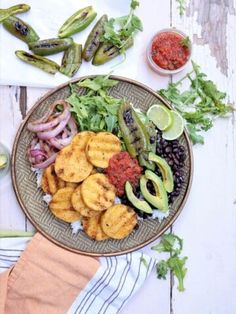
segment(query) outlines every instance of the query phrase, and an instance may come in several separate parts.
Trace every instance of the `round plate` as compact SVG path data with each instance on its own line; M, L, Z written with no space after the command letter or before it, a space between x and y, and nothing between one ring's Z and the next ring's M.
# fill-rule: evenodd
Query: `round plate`
M29 121L33 121L41 116L53 101L67 98L70 93L70 84L86 78L84 77L62 85L52 90L39 100L28 113L17 133L13 148L12 159L12 176L14 189L18 200L25 214L38 231L55 243L69 250L79 253L95 256L106 256L123 254L140 248L155 240L168 229L178 216L185 203L188 196L191 185L193 170L193 160L191 146L189 139L185 131L179 140L185 146L187 153L187 157L184 170L185 174L185 183L180 194L174 201L170 209L170 215L160 223L155 219L151 219L139 221L139 227L128 237L122 240L107 240L98 242L91 239L82 231L75 235L71 231L70 224L57 219L50 211L42 198L43 194L41 190L37 188L36 177L32 170L26 156L27 148L34 135L26 129ZM110 89L110 94L115 97L125 99L141 109L145 112L153 103L162 103L169 107L171 106L152 90L146 86L135 81L123 77L111 76L119 82L116 86ZM78 87L78 93L83 94L86 89ZM90 78L95 76L88 76Z

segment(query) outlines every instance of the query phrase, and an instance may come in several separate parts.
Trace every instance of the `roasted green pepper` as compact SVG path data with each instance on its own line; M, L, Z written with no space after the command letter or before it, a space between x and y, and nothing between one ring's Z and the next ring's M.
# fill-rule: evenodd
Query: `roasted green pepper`
M58 33L58 37L62 38L71 36L72 35L85 29L95 18L97 14L94 10L92 6L88 6L78 11L65 21L65 22L60 29Z
M3 25L6 30L16 37L27 43L33 42L39 40L39 37L32 27L30 25L26 23L22 20L14 16L11 16L9 17L3 21Z
M121 49L117 48L117 47L110 43L105 42L105 43L100 44L100 45L93 59L92 63L95 65L100 65L105 63L111 60L117 56L121 53ZM124 50L126 50L132 46L133 44L133 38L129 38L126 42L123 47Z
M74 44L65 51L63 56L62 63L60 68L60 72L70 77L73 77L80 67L82 62L82 46L83 45L74 43Z
M29 9L30 11L30 6L26 4L20 4L13 6L6 9L0 9L0 22L4 21L4 20L10 16L20 13L27 12Z
M89 61L93 58L100 44L101 36L103 35L104 31L104 26L108 19L107 15L103 15L98 21L95 26L94 26L87 39L83 50L82 56L84 60Z
M122 136L124 140L127 149L129 153L133 158L139 155L143 152L149 151L149 137L147 132L143 124L138 117L131 105L126 103L121 105L118 111L118 121Z
M33 55L27 52L20 50L19 50L15 52L16 56L22 60L23 61L41 69L51 74L55 74L59 69L60 68L58 64L53 61L46 58L35 55Z
M71 38L60 39L56 38L52 38L52 39L41 40L34 42L30 43L29 46L30 50L31 50L36 54L42 56L44 56L54 54L59 52L64 51L70 47L73 43L73 39Z

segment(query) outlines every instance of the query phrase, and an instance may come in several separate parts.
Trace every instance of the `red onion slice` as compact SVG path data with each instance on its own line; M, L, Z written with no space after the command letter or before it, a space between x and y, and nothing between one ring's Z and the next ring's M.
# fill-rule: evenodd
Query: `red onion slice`
M39 163L33 165L33 167L39 169L43 169L47 167L55 161L57 154L58 153L55 153L52 155L47 159L43 162Z
M32 122L28 123L28 126L27 127L34 125L38 125L36 124L47 122L48 118L50 117L57 105L61 105L65 108L68 108L68 103L63 100L56 100L55 102L50 105L48 111L41 117L43 118L39 118L39 119Z
M70 135L68 137L64 138L63 136L64 132L63 131L62 138L53 138L49 140L49 143L56 148L60 150L64 147L70 144L72 140L72 139L77 132L77 127L75 121L73 117L71 117L68 123L68 125L70 129Z
M67 103L64 101L55 101L50 107L49 111L41 118L32 122L29 122L27 126L28 130L32 131L33 132L41 132L48 129L52 128L58 124L67 117L69 111L69 107ZM46 122L50 116L51 114L52 116L53 111L57 105L62 105L64 110L63 111L62 113L57 113L60 115L56 115L51 121Z
M71 116L71 113L68 111L65 119L61 121L58 125L58 126L53 129L46 131L42 132L38 132L37 135L39 138L44 140L48 140L55 137L60 133L61 133L66 126Z

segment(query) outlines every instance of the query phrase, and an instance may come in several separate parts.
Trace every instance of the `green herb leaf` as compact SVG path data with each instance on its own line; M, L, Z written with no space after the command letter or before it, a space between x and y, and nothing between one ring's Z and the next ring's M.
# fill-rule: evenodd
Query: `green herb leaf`
M134 14L134 10L139 6L139 2L134 0L132 0L130 6L130 11L129 15L122 16L115 19L113 18L109 19L107 23L105 24L104 29L104 33L102 38L101 41L106 42L112 43L114 46L121 50L122 53L125 54L125 49L123 48L128 39L135 37L134 36L137 31L142 31L143 29L142 23L140 19Z
M187 270L185 266L187 257L180 258L180 255L182 251L183 245L183 240L176 235L171 233L163 236L159 244L151 248L160 253L165 252L170 253L171 256L165 260L159 261L156 265L156 271L158 279L166 279L168 271L172 271L174 275L178 281L178 290L182 292L184 289L184 280Z
M159 244L158 244L153 247L152 246L152 250L155 250L160 253L164 252L168 252L176 255L180 253L182 249L183 245L183 240L176 235L171 233L169 234L165 234L162 238Z
M181 293L182 292L185 290L184 285L184 279L187 272L187 268L185 266L185 262L186 264L187 257L182 258L182 259L177 256L172 256L174 257L170 257L167 262L168 266L178 280L178 289Z
M71 111L76 119L78 124L81 131L90 130L96 132L100 131L117 132L119 131L118 126L117 115L118 109L123 100L115 98L109 95L107 89L112 87L118 84L118 81L113 80L106 76L98 76L92 79L87 79L79 82L78 85L87 89L87 93L84 95L80 95L76 92L76 88L71 83L71 88L72 94L66 99L71 106Z
M169 268L168 263L164 260L162 260L156 264L156 268L157 278L160 279L166 279L167 274L169 270Z
M178 7L179 11L179 15L182 17L184 15L185 11L185 4L186 6L185 0L176 0L179 5Z
M191 41L188 35L187 37L186 37L181 40L181 44L183 47L190 48L191 44Z
M131 7L133 10L137 9L135 8L139 6L139 1L133 0L131 2Z
M206 74L202 72L200 67L193 61L192 62L193 70L176 83L170 83L167 89L162 89L158 92L169 101L171 102L173 106L182 116L186 121L187 129L193 144L197 144L198 143L203 144L204 142L202 134L202 131L207 131L213 126L213 122L216 118L226 116L234 110L229 104L225 103L226 94L218 90L216 85L212 81L208 80ZM190 87L184 91L180 91L179 86L186 80L190 82Z

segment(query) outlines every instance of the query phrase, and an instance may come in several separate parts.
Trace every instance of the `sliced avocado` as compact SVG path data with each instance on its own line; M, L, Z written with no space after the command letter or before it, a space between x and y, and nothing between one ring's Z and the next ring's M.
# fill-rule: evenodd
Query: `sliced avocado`
M167 212L168 210L168 199L166 190L162 181L156 174L149 170L146 170L144 175L141 176L140 183L140 187L143 197L151 204L163 212ZM147 185L148 180L151 180L153 184L155 191L156 195L152 195L148 190Z
M143 166L150 170L154 171L155 169L155 164L151 161L149 161L149 152L147 152L143 151L143 153L142 151L138 157L138 159L140 166Z
M4 154L0 154L0 169L5 168L7 164L7 156Z
M170 193L173 191L174 187L174 183L173 174L171 169L166 160L151 152L149 154L149 160L155 162L159 168L162 175L163 181L164 186L167 192Z
M133 190L132 186L128 180L125 185L125 189L128 200L134 205L134 207L148 214L153 212L152 208L151 207L145 200L141 200L137 198L133 192Z

